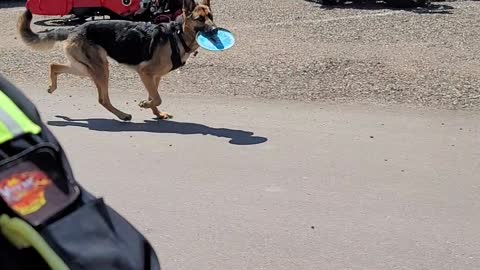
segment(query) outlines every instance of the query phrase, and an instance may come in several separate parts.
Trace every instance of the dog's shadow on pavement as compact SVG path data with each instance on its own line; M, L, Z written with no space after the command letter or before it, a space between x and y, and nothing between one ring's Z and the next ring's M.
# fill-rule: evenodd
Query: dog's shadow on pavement
M160 120L146 120L142 123L128 122L124 122L112 119L98 119L94 118L84 119L74 119L64 116L55 116L63 121L48 121L47 124L51 126L63 127L70 126L87 128L91 130L109 132L144 132L189 135L210 135L218 137L230 139L228 143L236 145L249 145L260 144L269 140L265 137L255 136L253 132L223 128L213 128L202 124L183 122L178 122L170 120L166 121Z

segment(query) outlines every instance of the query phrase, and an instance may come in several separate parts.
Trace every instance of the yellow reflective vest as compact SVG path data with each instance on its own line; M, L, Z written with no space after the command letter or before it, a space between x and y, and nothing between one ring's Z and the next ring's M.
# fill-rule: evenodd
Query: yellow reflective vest
M37 125L26 116L6 94L0 89L0 144L4 143L26 133L37 134L41 132L41 127Z

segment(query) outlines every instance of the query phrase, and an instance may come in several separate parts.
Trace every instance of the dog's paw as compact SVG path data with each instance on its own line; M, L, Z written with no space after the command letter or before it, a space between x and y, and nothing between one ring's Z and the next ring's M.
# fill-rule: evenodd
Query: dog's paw
M131 121L132 119L132 115L128 114L123 115L119 116L120 119L124 121Z
M138 105L139 107L144 108L150 108L150 101L144 100L142 101L140 101Z
M52 93L56 90L56 87L52 86L49 86L48 90L47 88L47 92L51 94Z
M159 112L161 113L155 115L159 118L159 119L164 120L172 119L173 117L173 115L169 113L165 112Z

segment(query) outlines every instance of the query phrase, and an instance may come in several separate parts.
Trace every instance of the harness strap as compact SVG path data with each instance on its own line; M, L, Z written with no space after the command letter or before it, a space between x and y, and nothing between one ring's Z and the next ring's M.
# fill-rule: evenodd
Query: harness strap
M186 64L182 62L182 61L180 53L180 49L179 49L175 35L176 34L171 34L170 36L169 34L169 39L172 51L171 57L172 65L172 71L177 69L182 66Z
M186 53L190 53L191 52L191 48L186 44L186 42L181 34L181 32L176 34L178 35L176 36L178 36L181 43L182 43L182 47L183 46Z
M186 64L181 60L180 50L176 38L178 37L184 49L185 53L191 53L191 49L186 43L182 35L182 25L178 23L173 23L173 30L172 34L169 35L169 39L172 51L171 59L173 66L171 70L174 70Z

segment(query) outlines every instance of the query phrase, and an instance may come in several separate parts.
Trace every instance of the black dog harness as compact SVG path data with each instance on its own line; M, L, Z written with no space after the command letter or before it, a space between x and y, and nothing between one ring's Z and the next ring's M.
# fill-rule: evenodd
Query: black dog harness
M170 43L171 48L172 52L171 57L172 65L173 65L171 70L175 70L185 65L184 61L183 63L180 49L178 45L177 38L183 46L185 53L191 53L192 51L190 47L186 43L182 35L183 31L182 24L175 22L171 22L166 24L161 24L161 31L166 34ZM156 38L160 38L162 35L155 35ZM156 42L151 43L155 44ZM152 49L153 52L153 48Z
M185 53L189 53L192 51L191 50L186 43L182 35L182 29L181 24L179 28L179 29L174 32L170 35L169 34L169 39L172 51L171 60L173 65L172 70L174 70L186 64L182 61L180 53L180 49L176 40L177 37L180 41L185 51Z

